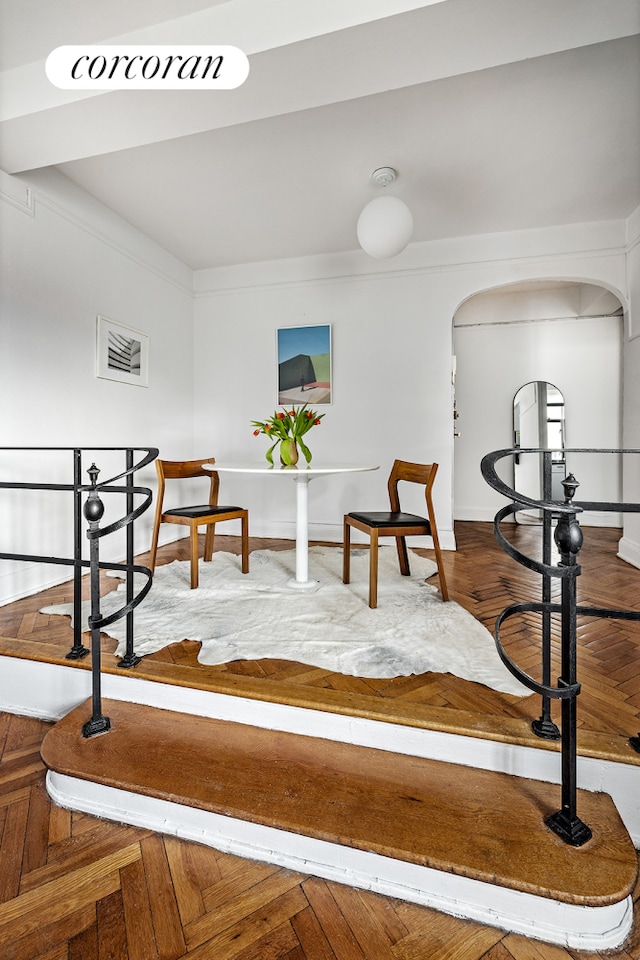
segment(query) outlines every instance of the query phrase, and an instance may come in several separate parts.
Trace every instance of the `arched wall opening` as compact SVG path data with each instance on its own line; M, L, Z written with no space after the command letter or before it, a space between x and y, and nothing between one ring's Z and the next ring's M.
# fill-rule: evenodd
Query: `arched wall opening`
M480 473L480 458L491 450L513 446L513 400L517 391L529 381L548 381L563 393L566 406L566 447L616 448L622 446L622 388L623 308L617 295L599 284L575 280L534 280L505 285L474 294L462 303L454 315L453 342L455 364L454 519L491 521L505 500L487 486ZM567 466L581 482L579 497L586 500L617 501L622 500L622 470L619 456L605 455L592 456L575 455ZM622 526L621 515L591 513L583 517L584 525ZM511 462L501 468L505 481L514 481Z

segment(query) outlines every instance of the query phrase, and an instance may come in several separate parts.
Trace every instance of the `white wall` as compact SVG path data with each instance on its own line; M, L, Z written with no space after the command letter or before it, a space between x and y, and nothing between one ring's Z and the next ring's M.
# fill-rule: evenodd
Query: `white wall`
M640 206L627 223L629 306L629 312L626 318L626 338L624 356L624 392L623 397L624 417L623 438L625 448L640 450ZM640 568L640 513L625 515L623 536L619 546L619 556ZM640 502L640 455L626 457L623 476L625 501Z
M253 437L250 421L270 414L276 403L275 331L278 326L319 323L332 324L334 397L323 421L308 437L317 458L379 463L378 472L315 480L310 487L311 536L340 541L342 516L346 510L386 503L386 477L394 457L440 462L434 500L444 547L453 548L454 453L451 385L452 319L461 304L477 292L526 279L575 279L603 285L626 302L626 233L623 221L412 245L392 262L373 261L361 252L191 272L54 171L2 180L2 313L0 323L0 445L155 445L166 458L207 455L262 460L267 440ZM150 334L151 374L148 390L95 378L95 318L98 313ZM27 518L18 494L1 494L2 550L56 553L69 545L68 526L58 507L39 513L41 502L31 503ZM293 490L248 478L222 479L222 498L247 504L254 535L291 537L294 531ZM0 602L68 577L65 570L0 563ZM640 444L637 385L640 381L640 350L636 339L625 345L625 442ZM136 548L148 547L151 518L149 514L137 528ZM15 480L17 464L3 455L1 477ZM139 478L155 487L155 470ZM628 543L640 543L633 530Z
M327 258L312 258L197 272L195 276L196 442L220 458L262 458L266 439L251 436L250 421L270 414L275 404L275 329L282 325L332 323L334 403L328 407L322 425L310 434L311 450L319 457L355 461L373 461L381 466L377 473L314 481L310 488L311 536L340 541L342 516L346 510L386 504L386 478L394 457L441 463L434 494L441 537L446 548L454 548L453 519L452 320L460 304L475 293L515 281L537 278L583 280L601 284L623 299L626 286L625 232L623 223L607 223L412 245L393 261L375 262L358 252ZM227 479L225 499L242 500L252 510L252 530L262 536L293 535L293 492L250 478Z
M2 260L0 330L0 446L156 446L177 456L190 455L193 444L193 354L191 272L54 171L20 178L1 176ZM22 493L4 490L0 491L0 551L72 556L69 494ZM100 314L150 336L150 387L143 388L96 377L96 316ZM72 482L72 454L32 456L0 450L0 480ZM52 583L70 579L69 567L0 561L0 604ZM152 518L150 511L137 525L136 548L147 549ZM104 558L121 559L125 551L123 538L104 546ZM104 480L112 465L108 454L94 453ZM153 465L136 475L139 482L156 482Z
M449 528L450 472L450 416L448 411L429 413L430 397L446 394L450 383L449 360L442 366L441 357L450 358L450 329L437 315L424 313L427 283L423 276L384 275L333 282L323 281L252 287L198 298L196 305L196 433L202 448L220 459L263 459L269 444L264 436L253 437L250 421L270 415L277 406L275 332L278 326L330 323L332 328L333 374L333 403L316 408L326 416L305 438L316 460L380 465L379 472L315 479L309 487L311 536L338 541L342 539L342 515L349 509L387 504L386 481L394 458L435 461L445 465L436 483L435 500L445 529ZM222 476L221 498L249 506L252 532L259 536L293 536L294 488L287 481ZM424 509L424 493L421 500L412 497L413 509Z
M566 447L619 448L622 444L621 398L622 322L621 317L557 319L495 324L481 323L455 327L454 346L457 359L456 394L460 437L455 440L455 519L492 521L505 499L487 485L480 473L480 461L487 452L513 446L513 398L520 387L533 380L547 381L558 387L565 399ZM567 470L573 472L581 484L576 499L619 502L622 492L620 458L609 455L574 455L567 457ZM621 525L620 514L587 514L580 521L587 524ZM505 460L498 472L510 484L513 480L512 460Z

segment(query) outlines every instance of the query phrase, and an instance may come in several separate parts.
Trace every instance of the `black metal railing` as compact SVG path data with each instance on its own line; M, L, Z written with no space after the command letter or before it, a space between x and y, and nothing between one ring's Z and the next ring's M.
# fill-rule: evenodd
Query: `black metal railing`
M542 577L542 601L511 604L497 618L494 634L497 650L506 667L527 687L542 696L542 714L531 726L537 735L549 739L561 739L562 763L562 808L547 818L548 826L568 843L579 847L591 837L591 829L577 816L577 700L580 690L577 674L577 620L578 616L632 620L640 620L640 612L581 606L577 602L577 581L582 569L577 560L584 539L577 515L586 510L617 513L640 512L640 503L578 501L574 499L579 483L570 472L562 482L564 502L551 499L551 467L554 450L513 448L495 451L486 455L481 462L482 474L488 485L512 501L495 514L494 529L496 539L510 557ZM513 662L504 649L500 636L501 627L511 616L529 612L541 613L541 681L536 681ZM497 461L524 454L542 456L542 500L535 500L509 487L496 473ZM536 560L517 549L502 532L501 523L519 512L534 510L542 514L542 560ZM561 674L555 687L551 682L551 619L554 614L560 616L561 634ZM562 451L565 457L575 454L640 454L640 450L604 450L588 448L575 448ZM551 699L561 700L561 729L551 720ZM552 565L552 527L555 523L554 540L560 556L560 564ZM559 579L561 587L560 602L552 602L552 582ZM629 737L632 747L637 738Z
M73 495L73 558L55 557L35 554L0 552L0 559L74 566L73 630L75 635L67 659L81 659L91 652L82 644L82 581L83 571L89 568L91 587L91 612L87 622L91 632L92 678L92 716L82 729L85 738L110 729L109 719L102 714L101 691L100 634L104 627L126 616L126 648L118 667L131 668L141 661L134 652L134 632L133 611L148 593L152 583L152 573L148 568L134 563L134 522L151 504L152 492L149 488L134 485L134 473L158 457L158 448L142 447L115 448L111 447L71 448L49 447L0 447L0 453L71 453L73 460L73 483L23 482L0 480L0 489L44 491L67 491ZM126 604L104 618L100 612L100 570L120 571L125 575ZM88 449L93 454L124 454L124 469L98 484L99 469L93 461L87 471L90 483L82 483L83 455ZM100 561L100 539L125 528L125 563ZM102 528L99 524L105 512L101 494L120 494L125 496L125 514ZM89 560L83 558L82 517L87 521L86 537L89 541ZM134 594L134 576L138 572L147 578L139 593ZM134 463L134 453L142 453L141 459ZM135 505L135 497L143 497L142 501ZM83 507L82 498L85 493L87 497ZM42 462L39 466L41 473L44 468ZM124 478L124 485L117 483Z

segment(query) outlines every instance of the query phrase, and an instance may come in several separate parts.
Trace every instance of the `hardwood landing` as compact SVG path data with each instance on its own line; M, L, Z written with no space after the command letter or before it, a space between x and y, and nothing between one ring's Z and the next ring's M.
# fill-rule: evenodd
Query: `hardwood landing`
M198 663L199 644L185 639L145 658L129 675L158 682L361 717L365 717L512 742L553 752L558 746L538 739L531 731L531 721L540 715L539 696L512 697L448 674L431 674L382 680L353 677L284 660L238 661L210 667ZM640 756L629 746L629 738L640 733L640 623L583 619L578 629L578 674L583 686L578 701L578 753L640 765ZM450 595L492 631L497 614L510 603L540 598L540 578L508 558L495 542L491 523L456 523L457 552L446 551L443 555ZM0 655L70 666L65 657L73 640L68 618L38 614L41 607L72 600L72 585L67 583L0 608ZM640 609L640 572L616 557L619 529L586 528L581 560L583 573L578 579L579 600L586 605ZM502 638L510 657L535 677L539 677L539 619L530 614L506 623ZM513 543L534 555L540 541L539 528L513 525ZM101 643L105 672L124 675L114 654L116 642L104 635ZM188 558L188 540L160 547L159 563ZM250 539L250 549L292 549L292 541ZM239 538L217 536L215 549L239 552ZM558 631L552 633L552 676L560 675ZM104 593L117 587L113 578L103 577ZM90 669L89 657L72 665L81 670ZM559 703L552 702L552 716L559 724ZM432 551L417 551L431 557ZM148 555L137 558L144 564Z
M589 954L495 929L489 911L480 923L463 920L423 906L224 853L207 846L63 809L53 804L45 788L40 745L52 725L32 718L0 714L0 956L5 960L203 960L582 960L637 960L640 956L640 879L633 894L637 923L621 949Z
M569 945L592 949L617 946L630 931L632 894L637 874L636 852L609 795L579 792L579 815L592 828L593 838L580 849L569 847L544 825L544 818L554 812L554 795L544 783L366 748L192 716L118 701L105 701L104 711L113 724L109 734L84 740L81 727L91 714L91 703L80 706L50 730L41 748L53 797L65 805L144 827L163 819L163 830L298 870L399 896L469 918L492 913L495 925ZM107 786L111 791L93 791L94 784Z

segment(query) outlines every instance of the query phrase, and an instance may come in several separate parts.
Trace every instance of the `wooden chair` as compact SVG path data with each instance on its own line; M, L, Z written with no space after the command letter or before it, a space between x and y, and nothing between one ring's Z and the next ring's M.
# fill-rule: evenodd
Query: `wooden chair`
M150 557L151 571L155 570L160 524L167 523L185 525L190 528L191 589L198 587L198 526L206 526L204 553L204 561L211 561L213 552L215 524L226 520L240 519L242 524L242 573L249 573L248 520L248 510L237 506L218 506L219 478L218 472L204 469L203 464L215 464L215 457L201 460L175 462L157 459L155 463L158 476L158 488ZM163 504L166 479L185 479L204 476L210 480L208 504L178 507L163 511Z
M440 590L443 602L449 599L433 506L431 492L439 464L425 465L396 460L389 475L388 486L391 511L387 512L352 512L344 516L344 538L343 583L350 583L350 530L352 526L370 537L369 608L377 608L378 556L379 535L395 537L401 575L410 576L409 562L405 536L428 535L432 537L440 585ZM402 480L425 485L425 493L428 518L401 511L397 483Z

